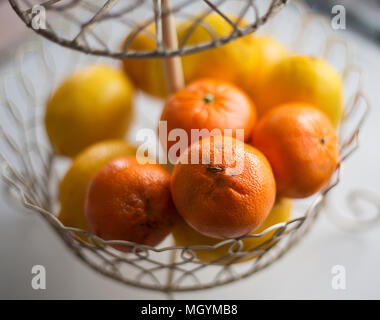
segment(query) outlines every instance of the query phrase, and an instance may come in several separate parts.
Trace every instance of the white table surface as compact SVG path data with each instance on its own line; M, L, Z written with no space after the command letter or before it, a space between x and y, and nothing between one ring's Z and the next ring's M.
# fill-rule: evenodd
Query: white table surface
M246 279L225 286L203 291L175 294L175 298L184 299L351 299L357 298L370 299L380 298L380 224L362 233L349 233L338 228L328 217L329 212L323 212L309 234L293 249L280 260L266 269ZM1 183L0 202L0 298L51 299L159 299L168 297L163 294L125 286L103 277L91 270L70 253L56 235L39 216L31 212L22 210L11 202L5 192ZM354 49L354 62L365 71L364 85L365 91L372 105L372 112L360 136L361 149L345 164L342 182L334 191L333 196L336 208L345 209L345 197L350 190L357 188L365 188L380 193L380 56L380 48L364 40L351 36L351 43ZM36 291L31 288L31 267L36 264L45 266L47 273L47 289ZM331 269L334 265L343 265L346 269L346 290L334 290L331 285L332 276ZM3 66L0 70L1 76L8 66Z

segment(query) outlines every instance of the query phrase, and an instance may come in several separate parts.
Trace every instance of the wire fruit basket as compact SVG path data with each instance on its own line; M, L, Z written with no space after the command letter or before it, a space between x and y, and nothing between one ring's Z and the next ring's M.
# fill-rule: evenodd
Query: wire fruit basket
M2 106L0 134L2 147L2 176L25 207L39 214L54 230L73 253L90 267L102 274L125 284L156 291L169 292L196 290L220 286L249 276L269 266L289 251L307 232L321 211L329 193L339 183L342 171L340 166L328 186L311 198L300 202L299 207L295 208L290 221L272 226L261 233L223 241L212 246L202 246L196 245L188 247L173 246L171 237L158 247L152 247L126 241L106 241L88 232L62 225L55 215L57 204L56 188L64 167L63 160L53 153L47 142L42 119L46 98L58 80L57 71L59 67L54 61L53 52L60 50L65 57L58 62L67 61L67 65L63 66L64 72L98 60L94 57L85 57L73 51L58 48L44 40L39 39L19 52L16 60L15 73L12 77L18 88L17 100L7 86L8 78L4 80L0 102ZM292 3L283 9L276 19L268 22L264 28L264 32L278 33L280 38L286 40L293 52L313 54L324 57L335 65L343 77L345 85L345 116L340 128L341 164L358 148L359 131L368 112L369 106L366 98L361 91L361 72L352 64L348 46L343 39L338 38L330 31L330 27L324 19L307 11L304 7ZM228 246L228 253L219 259L211 262L204 262L197 259L195 250L213 251L224 245ZM244 239L255 237L259 238L274 230L273 236L262 244L248 251L242 251ZM36 85L37 80L31 80L31 70L26 71L24 65L28 58L30 64L39 66L40 82L45 84ZM134 248L131 253L126 254L112 248L115 244ZM315 27L321 30L318 49L314 46L319 40L309 35ZM283 28L284 24L289 25L289 15L295 28ZM249 262L235 263L247 257L254 257ZM174 51L167 51L166 55L173 55ZM143 119L137 126L145 125ZM16 0L9 0L15 6Z

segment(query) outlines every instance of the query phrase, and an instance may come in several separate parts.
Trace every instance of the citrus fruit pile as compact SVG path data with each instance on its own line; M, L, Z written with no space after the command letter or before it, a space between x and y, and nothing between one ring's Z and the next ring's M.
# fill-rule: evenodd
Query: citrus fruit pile
M105 240L124 240L144 245L156 246L171 233L177 246L214 245L222 240L257 234L276 224L289 221L291 214L291 199L307 198L326 187L339 164L339 148L336 129L342 118L342 80L336 71L322 58L293 55L272 37L249 35L224 46L182 58L186 86L167 97L165 90L161 60L125 60L121 69L105 65L94 65L78 71L66 78L48 100L45 116L46 131L55 153L73 158L71 166L62 179L59 190L60 211L58 217L64 225L90 231ZM173 168L149 161L144 161L138 156L137 147L124 140L132 118L135 88L158 97L166 97L160 119L166 123L168 134L158 137L164 147ZM197 259L208 262L219 260L222 264L228 262L229 245L223 245L213 250L196 249ZM254 237L243 240L243 251L250 251L265 244L275 234L273 230L260 237ZM206 20L222 36L231 32L231 26L218 15L210 14ZM141 33L130 44L134 50L152 49L155 41ZM209 34L201 25L196 27L188 41L194 44L207 40ZM180 42L191 24L183 23L177 27ZM115 245L116 249L128 252L133 248L129 245ZM193 139L194 130L199 133L198 139ZM239 260L255 258L254 254ZM189 138L183 144L183 135Z

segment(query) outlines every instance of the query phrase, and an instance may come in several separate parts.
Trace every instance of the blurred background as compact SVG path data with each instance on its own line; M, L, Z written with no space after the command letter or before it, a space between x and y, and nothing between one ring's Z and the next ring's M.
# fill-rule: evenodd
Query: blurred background
M378 274L380 267L380 258L378 247L380 240L380 229L378 225L362 232L347 232L334 225L329 217L329 212L324 212L310 232L300 244L274 265L247 279L225 286L200 292L177 294L175 298L196 299L348 299L380 299L380 278ZM64 246L62 242L37 215L29 214L18 205L11 201L4 190L4 185L0 183L0 298L7 299L87 299L165 299L167 295L124 286L100 276L76 259ZM380 190L380 174L378 168L380 161L380 151L378 144L380 133L379 121L380 117L380 0L342 0L338 1L326 0L306 0L305 2L314 10L324 13L328 17L332 17L331 10L332 6L338 4L346 7L347 17L347 29L341 32L351 44L355 63L365 72L364 84L365 92L372 105L372 112L361 135L361 145L359 151L349 161L345 168L343 181L334 192L333 206L329 210L347 210L345 204L347 195L354 188L376 192ZM2 78L10 68L15 50L23 43L34 36L33 32L26 28L13 11L7 0L0 0L0 77ZM32 265L45 265L47 273L47 289L36 291L30 286ZM334 265L342 265L346 268L347 282L345 290L334 290L331 285L332 274L331 270Z
M380 0L364 0L360 1L350 0L343 0L339 1L333 0L306 0L305 2L313 9L321 12L327 15L330 15L332 6L337 5L342 5L346 8L347 25L350 30L357 32L377 43L380 44L380 22L379 18L380 10Z

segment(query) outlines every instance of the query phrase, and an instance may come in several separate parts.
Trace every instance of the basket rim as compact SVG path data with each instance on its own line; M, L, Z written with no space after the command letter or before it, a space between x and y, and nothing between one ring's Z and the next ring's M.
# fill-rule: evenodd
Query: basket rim
M198 44L188 45L184 48L170 49L158 49L147 51L123 50L119 51L112 51L92 48L75 40L69 40L58 36L55 32L46 29L34 29L32 26L32 19L23 11L21 9L17 3L18 0L8 0L11 6L18 16L24 23L29 28L41 36L64 47L73 49L77 51L97 56L108 57L116 59L133 59L160 58L168 58L178 56L183 56L196 53L226 44L239 38L254 32L283 7L284 7L289 0L270 0L271 2L268 12L260 17L256 16L256 20L254 22L243 27L237 27L228 35L220 37L216 40L215 39ZM252 3L252 0L242 0L248 3Z

